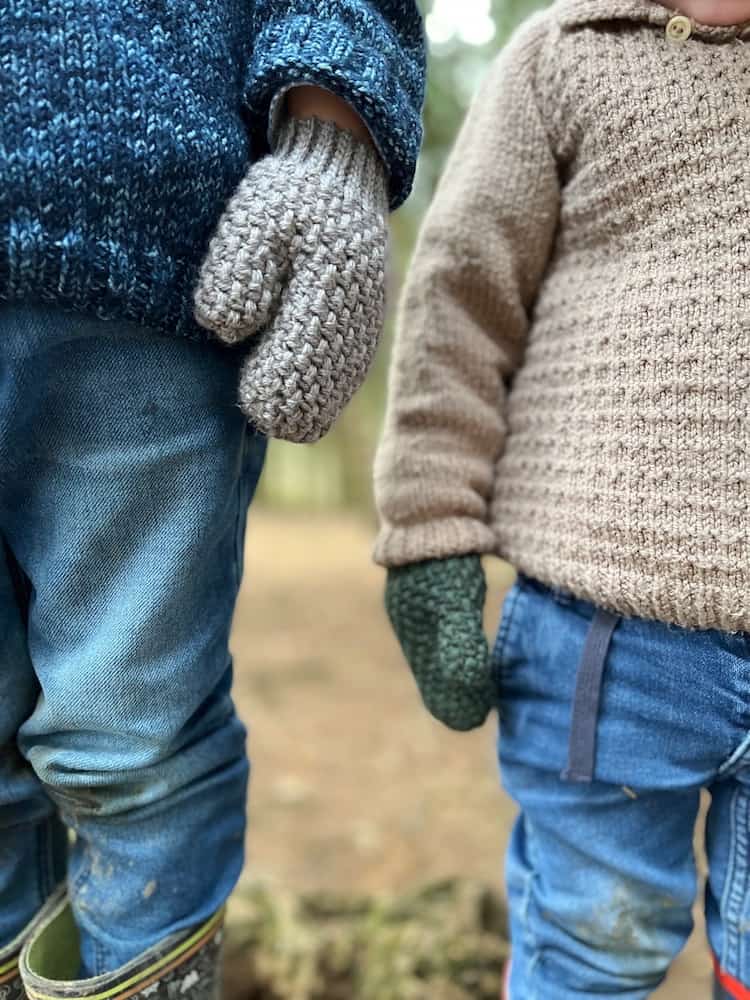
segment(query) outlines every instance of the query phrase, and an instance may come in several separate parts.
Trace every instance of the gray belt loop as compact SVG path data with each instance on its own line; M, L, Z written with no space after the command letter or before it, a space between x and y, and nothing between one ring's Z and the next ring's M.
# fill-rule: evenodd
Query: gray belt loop
M570 728L568 765L561 776L564 780L589 783L593 780L595 759L596 733L603 676L608 649L614 630L620 619L618 615L602 609L597 609L589 627L577 673Z

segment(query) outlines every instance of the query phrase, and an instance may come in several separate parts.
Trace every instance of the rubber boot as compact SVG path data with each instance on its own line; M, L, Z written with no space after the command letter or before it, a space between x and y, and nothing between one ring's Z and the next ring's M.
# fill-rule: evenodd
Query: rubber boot
M503 971L503 979L500 997L500 1000L510 1000L510 984L511 962L511 957L508 955Z
M51 906L59 904L65 895L65 887L61 886L50 898L45 905L13 941L0 950L0 1000L26 1000L26 994L24 990L19 969L19 961L21 952L25 944L34 934L39 924L43 921Z
M20 950L25 940L25 931L20 936L13 940L7 947L0 950L0 1000L26 1000L18 967L18 962Z
M25 1000L26 995L24 991L18 967L20 951L26 939L28 928L27 928L6 947L0 950L0 1000Z
M21 952L19 966L26 997L30 1000L137 1000L221 1000L221 962L223 927L223 909L198 928L172 935L115 971L87 979L77 979L80 959L78 933L67 897L48 908Z
M720 981L718 977L715 976L712 996L714 1000L735 1000L746 997L750 995L750 991L738 983L736 992L730 991L730 987L725 988Z

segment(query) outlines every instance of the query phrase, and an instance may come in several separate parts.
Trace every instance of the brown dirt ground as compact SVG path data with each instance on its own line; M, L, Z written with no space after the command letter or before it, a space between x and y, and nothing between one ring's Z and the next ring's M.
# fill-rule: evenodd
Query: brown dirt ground
M246 877L297 890L322 888L357 891L391 891L452 874L476 877L502 889L502 860L515 809L499 788L494 749L494 722L469 735L453 734L433 722L421 706L382 609L382 573L369 559L372 532L365 521L347 517L281 515L253 509L249 519L244 580L233 631L237 704L249 728L253 770ZM699 928L657 996L661 1000L708 1000L710 993L707 954ZM509 569L497 561L491 568L487 623L490 634L496 626L502 595L510 580Z

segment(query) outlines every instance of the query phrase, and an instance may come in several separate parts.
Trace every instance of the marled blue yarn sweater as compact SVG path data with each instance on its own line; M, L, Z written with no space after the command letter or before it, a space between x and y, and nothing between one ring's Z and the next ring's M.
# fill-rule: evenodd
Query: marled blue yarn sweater
M368 123L390 171L392 205L396 208L409 192L421 137L420 116L424 86L424 36L415 0L17 0L0 0L0 299L43 301L109 318L126 318L159 330L203 339L208 335L192 319L192 289L214 225L251 159L265 150L269 110L273 97L292 83L305 81L324 86L350 101Z

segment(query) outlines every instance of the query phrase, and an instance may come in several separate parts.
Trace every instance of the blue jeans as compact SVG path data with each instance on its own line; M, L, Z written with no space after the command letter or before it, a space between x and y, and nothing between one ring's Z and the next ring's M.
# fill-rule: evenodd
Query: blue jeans
M51 308L6 306L0 306L0 947L20 932L65 870L81 938L83 976L115 969L165 936L204 920L226 900L242 868L248 767L244 727L235 714L230 694L232 664L227 641L241 576L245 516L262 467L266 442L249 428L236 405L237 355L226 348L160 336L137 327L66 314ZM66 827L76 833L69 850Z
M603 670L596 719L592 780L569 764L581 751L592 692L579 686L583 649L598 611L593 605L520 576L506 597L493 658L500 703L499 755L504 786L520 807L506 861L513 950L509 1000L571 1000L614 997L641 1000L654 992L691 931L696 878L692 841L701 788L709 788L712 798L705 835L710 870L705 902L709 941L727 990L715 996L741 996L750 983L750 634L692 631L648 620L616 619L608 648L600 648Z

